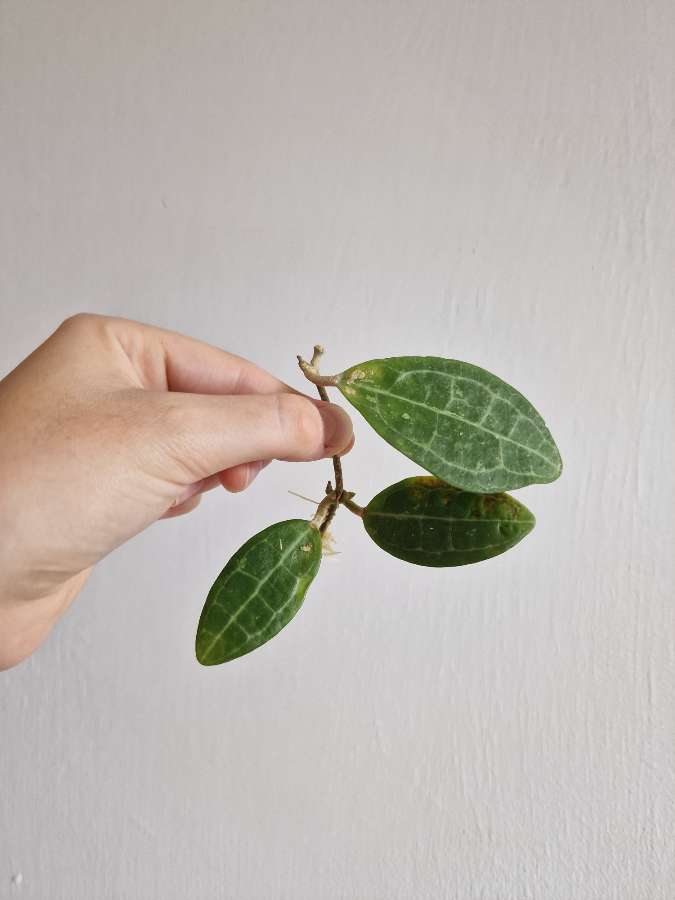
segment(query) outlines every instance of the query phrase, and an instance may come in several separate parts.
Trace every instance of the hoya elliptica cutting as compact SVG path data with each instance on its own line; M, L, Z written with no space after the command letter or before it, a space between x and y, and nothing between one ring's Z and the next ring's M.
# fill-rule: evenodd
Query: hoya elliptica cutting
M311 362L298 358L302 371L317 387L322 400L327 400L326 386L337 387L386 441L419 464L434 476L411 477L384 489L364 508L355 503L353 491L344 490L340 457L334 456L335 488L330 483L312 521L289 520L272 525L246 542L227 563L209 591L199 622L196 640L197 659L205 665L215 665L247 654L277 634L295 616L320 565L323 534L340 504L362 517L367 534L384 550L401 559L424 566L457 566L481 561L509 550L534 527L534 515L502 490L555 480L562 470L561 456L541 416L521 394L497 377L472 364L434 357L400 357L369 360L332 377L320 375L317 364L324 350L317 344Z

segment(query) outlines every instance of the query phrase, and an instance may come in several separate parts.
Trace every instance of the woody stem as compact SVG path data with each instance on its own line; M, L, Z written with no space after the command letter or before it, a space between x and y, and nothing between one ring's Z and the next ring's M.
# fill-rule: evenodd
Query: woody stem
M332 458L335 478L335 487L334 491L329 481L326 489L327 495L316 510L322 509L322 519L318 527L323 534L332 520L341 502L344 491L342 467L340 457L335 454ZM325 351L321 345L315 344L311 360L309 364L298 355L299 366L305 375L316 387L321 399L328 403L329 399L324 385L336 385L336 376L321 376L318 369L319 360ZM322 505L329 507L324 517ZM332 496L331 502L325 502Z

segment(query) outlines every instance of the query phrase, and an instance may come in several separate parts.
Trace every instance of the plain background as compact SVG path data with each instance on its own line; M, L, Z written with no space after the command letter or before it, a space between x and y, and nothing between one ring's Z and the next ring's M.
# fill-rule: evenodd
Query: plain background
M673 346L675 259L675 8L671 0L453 0L349 2L1 0L2 300L0 362L5 373L72 312L86 310L133 317L185 332L249 357L301 388L294 356L323 341L328 372L377 356L432 353L482 364L522 390L545 416L566 462L559 482L517 492L538 517L538 527L515 551L478 566L436 572L402 563L370 545L357 519L343 511L333 527L340 555L326 559L300 614L276 640L234 664L203 670L193 658L194 628L208 587L228 556L247 536L276 520L312 514L288 489L320 498L331 464L275 464L242 496L213 492L192 517L158 524L104 561L49 642L24 665L0 676L0 897L42 900L229 898L236 900L654 900L675 895L675 620L672 603ZM363 504L386 484L419 470L374 435L354 411L358 443L345 462L346 484Z

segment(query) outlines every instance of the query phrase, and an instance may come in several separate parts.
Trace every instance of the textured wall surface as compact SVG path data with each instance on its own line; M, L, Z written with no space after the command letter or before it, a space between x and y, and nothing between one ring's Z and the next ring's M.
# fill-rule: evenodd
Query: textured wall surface
M331 465L275 463L243 496L213 492L192 517L161 523L105 560L48 643L30 661L0 676L0 897L27 900L204 900L655 900L675 897L675 615L673 611L673 348L675 261L675 9L672 0L391 0L378 2L85 0L0 0L2 294L0 364L6 372L71 312L86 310L129 316L193 334L253 359L300 387L294 356L324 342L326 372L378 355L429 353L480 363L521 389L545 415L566 462L560 482L517 492L539 518L533 534L506 556L456 571L415 569L368 544L358 520L344 511L333 528L341 555L326 560L299 617L268 646L228 666L205 670L193 658L194 626L212 578L240 541L271 521L312 512L287 489L319 497ZM361 501L416 467L376 438L356 413L357 445L345 462L346 482Z

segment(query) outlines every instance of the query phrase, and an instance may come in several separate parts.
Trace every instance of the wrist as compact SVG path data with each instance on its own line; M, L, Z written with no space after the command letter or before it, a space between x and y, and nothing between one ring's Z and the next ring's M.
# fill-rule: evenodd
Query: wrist
M91 570L88 569L69 579L52 592L39 597L33 596L26 590L3 590L0 584L0 670L7 669L17 665L35 651L45 639L58 619L61 617L84 584Z

